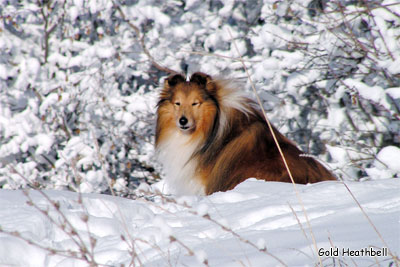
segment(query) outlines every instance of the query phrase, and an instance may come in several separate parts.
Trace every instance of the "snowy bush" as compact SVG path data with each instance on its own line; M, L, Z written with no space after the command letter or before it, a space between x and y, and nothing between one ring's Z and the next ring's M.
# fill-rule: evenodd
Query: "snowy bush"
M70 189L86 192L107 192L109 183L119 192L134 187L141 181L151 182L159 177L159 167L153 157L154 112L160 81L172 70L182 72L204 71L212 75L237 79L248 90L249 84L239 57L244 60L272 121L286 135L297 142L306 153L315 155L326 161L339 177L347 179L399 177L400 109L400 5L394 1L326 1L322 0L300 1L164 1L150 0L128 1L3 1L0 6L0 183L3 188L27 187L28 183L44 188Z
M102 192L109 189L107 179L112 179L112 183L125 186L126 183L138 183L137 179L151 176L148 171L153 172L150 161L151 155L153 109L156 96L154 88L145 68L140 66L141 55L139 49L131 46L135 42L130 29L121 19L116 19L112 6L89 3L50 1L41 6L26 2L21 6L7 5L2 10L3 17L2 34L2 64L4 68L2 73L1 116L1 182L4 187L16 188L25 184L19 176L25 176L32 182L51 188L67 188L75 190ZM105 171L101 171L104 163Z
M400 37L399 5L391 5L390 1L367 1L362 3L353 1L311 1L306 6L304 2L292 3L284 1L270 5L264 5L260 17L263 21L262 25L255 27L255 34L251 39L256 52L260 62L254 66L254 77L266 91L271 92L280 98L282 105L277 109L276 104L271 108L279 119L285 120L283 129L302 146L304 150L313 154L325 153L324 148L328 149L328 155L339 176L346 179L356 179L364 176L376 154L383 147L393 144L398 145L400 140L399 115L399 71L396 67L399 61L400 42L394 40ZM277 115L283 111L286 117Z

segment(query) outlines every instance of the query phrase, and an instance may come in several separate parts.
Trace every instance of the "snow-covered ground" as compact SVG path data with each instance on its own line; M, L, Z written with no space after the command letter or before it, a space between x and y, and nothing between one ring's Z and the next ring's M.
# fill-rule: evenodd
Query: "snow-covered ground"
M315 266L319 261L302 209L292 184L259 181L250 179L231 191L204 197L162 197L158 195L129 199L97 194L83 194L80 202L80 194L63 191L29 191L28 196L21 191L0 190L0 225L3 232L0 236L0 266L87 266L89 262L70 257L65 257L61 254L74 254L78 257L86 246L88 261L94 260L97 264L113 266L127 265L144 266L248 266L304 265ZM304 206L319 250L329 250L332 246L338 249L339 257L320 257L324 266L373 266L378 265L389 266L393 259L390 255L378 257L350 257L342 254L345 248L359 253L363 249L371 247L376 251L388 246L388 252L400 256L400 226L399 222L400 206L400 179L383 179L363 182L346 182L351 192L361 205L373 224L369 222L342 182L326 182L310 185L296 185ZM377 228L379 234L374 230L373 225Z
M243 1L170 1L148 0L126 1L60 1L0 0L0 148L0 266L84 266L92 265L177 266L227 266L316 265L321 259L323 266L390 266L393 257L317 257L318 250L332 247L356 252L369 247L376 249L387 247L394 255L400 256L400 41L400 0L346 1L285 0ZM307 155L319 157L338 177L343 178L364 209L359 207L341 182L330 182L298 187L319 249L314 246L299 200L291 184L271 183L248 180L232 191L204 197L164 197L150 193L132 200L104 195L67 192L104 193L109 191L109 183L120 193L132 192L143 180L152 183L162 178L162 171L154 156L155 108L159 91L168 72L164 67L183 73L202 71L216 77L231 79L248 92L251 86L238 55L243 58L268 115L280 131L298 144ZM43 193L31 190L27 197L22 190L33 185L44 189Z

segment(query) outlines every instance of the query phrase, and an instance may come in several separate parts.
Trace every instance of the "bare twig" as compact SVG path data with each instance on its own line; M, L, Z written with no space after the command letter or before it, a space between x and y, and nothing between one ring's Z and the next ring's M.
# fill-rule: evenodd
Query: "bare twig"
M182 206L188 209L188 212L194 215L199 216L209 221L218 226L223 230L231 234L242 242L252 247L258 251L267 255L273 258L283 266L288 266L281 259L271 253L265 248L260 248L250 240L243 237L230 228L223 224L212 218L208 213L203 215L198 214L198 212L194 210L192 206L191 206L186 203L178 203L174 198L168 197L164 195L160 192L156 192L155 195L159 197L166 203L171 203ZM149 201L142 197L139 199L142 199L148 203L155 206L155 207L164 211L170 213L170 211L165 209L164 208ZM140 192L145 194L145 195L150 193L145 191L146 192Z
M52 207L62 219L61 223L57 222L54 218L49 215L49 210L40 208L33 200L29 194L28 190L23 190L24 194L28 199L28 205L33 207L47 218L49 219L52 224L56 226L62 231L67 234L79 249L81 256L80 258L90 264L90 266L98 266L98 265L94 257L93 250L89 251L85 243L82 238L71 223L66 216L60 209L60 205L58 202L51 200L49 196L39 189L34 190L39 193ZM33 184L13 167L11 167L12 171L15 173L28 184L29 184L34 188L36 188L34 184ZM58 252L50 248L46 249L52 253ZM94 245L90 236L89 241ZM74 254L74 252L71 253Z
M210 53L202 51L197 51L181 50L180 52L188 53L189 54L205 56L210 56L219 58L228 59L234 61L240 61L244 59L242 59L233 57L219 54L215 53ZM254 63L258 63L262 61L260 60L244 60L247 62Z
M144 41L145 37L145 34L140 32L139 28L127 19L125 14L119 5L113 1L114 6L124 21L127 22L130 27L134 30L136 40L140 43L140 47L141 45L143 51L150 61L153 66L160 71L170 74L178 73L178 72L167 67L162 66L158 63L156 61L147 48Z
M26 238L22 236L19 232L15 231L8 231L0 227L0 233L2 233L19 239L25 242L30 245L48 252L52 255L58 255L63 257L70 258L83 261L88 262L87 259L77 254L76 251L68 250L57 249L48 247L45 246L32 240ZM111 267L114 265L99 264L91 265L93 266L107 266Z
M387 44L387 43L380 29L377 29L377 31L382 40L389 55L392 61L396 60L395 59ZM375 18L372 14L370 6L369 7L368 1L364 0L362 0L366 8L369 15L374 22L376 26L377 24Z
M360 203L354 195L353 193L345 182L342 180L341 182L349 193L352 198L356 203L359 208L373 229L381 240L384 245L388 250L388 254L391 256L394 261L396 267L398 267L400 263L400 258L391 251L388 245L383 237L377 228L363 208Z
M37 3L40 8L40 13L44 22L43 30L44 32L44 38L43 36L44 42L43 48L44 50L44 63L47 63L49 54L49 50L50 48L49 46L50 36L56 29L59 24L59 20L63 20L64 18L64 12L61 16L57 21L53 22L53 25L50 25L51 22L50 19L51 14L50 13L55 7L55 6L59 4L58 1L43 1L37 0ZM53 8L49 6L53 3L55 3L54 4ZM65 7L65 0L63 4ZM45 9L46 7L47 11L46 13Z

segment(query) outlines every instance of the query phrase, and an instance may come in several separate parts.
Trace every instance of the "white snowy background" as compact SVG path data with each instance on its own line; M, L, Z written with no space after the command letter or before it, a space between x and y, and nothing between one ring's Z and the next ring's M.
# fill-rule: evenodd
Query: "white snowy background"
M0 265L35 266L85 266L89 264L165 266L199 265L224 266L240 265L251 266L284 264L291 265L341 265L389 265L395 262L394 256L379 258L318 258L310 230L314 233L318 247L336 246L357 249L370 246L378 248L388 246L393 255L400 255L399 205L400 145L400 2L396 0L373 1L275 0L253 1L158 1L154 0L120 1L99 0L83 1L0 1L0 188ZM160 86L170 70L188 73L199 71L234 80L253 97L241 59L247 68L272 122L307 153L320 159L342 180L349 185L350 191L339 181L297 187L309 220L308 224L292 185L249 181L230 192L204 197L176 198L172 196L160 196L157 192L137 193L138 184L157 182L162 176L162 170L154 158L155 107ZM24 189L41 189L44 194L31 191L25 196ZM122 198L106 196L112 192Z

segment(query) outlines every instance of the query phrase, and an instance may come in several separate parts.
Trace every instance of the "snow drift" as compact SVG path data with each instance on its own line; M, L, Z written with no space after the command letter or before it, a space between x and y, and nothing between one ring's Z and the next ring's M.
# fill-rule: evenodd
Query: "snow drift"
M3 231L0 235L0 265L33 266L87 266L88 262L109 266L130 265L157 266L241 266L314 265L319 262L305 218L292 184L258 181L250 178L233 190L204 197L176 197L156 195L140 197L135 200L96 194L81 194L58 191L43 191L49 200L37 191L30 191L26 197L22 191L0 190L0 226ZM381 239L366 218L342 182L326 182L309 185L297 185L319 250L333 248L357 251L370 248L378 250L387 247L393 254L400 255L399 233L400 179L386 179L366 182L347 182L348 186L378 230ZM390 255L377 257L362 256L354 257L340 255L336 257L321 256L322 265L351 264L366 266L377 264L389 265L393 260ZM28 200L33 202L34 206L26 204Z

